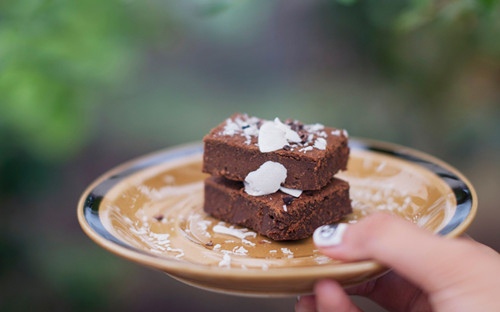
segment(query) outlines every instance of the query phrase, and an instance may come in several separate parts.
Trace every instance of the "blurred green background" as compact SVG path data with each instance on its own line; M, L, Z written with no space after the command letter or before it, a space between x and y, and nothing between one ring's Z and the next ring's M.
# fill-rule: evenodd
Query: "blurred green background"
M76 220L76 204L82 192L96 177L123 161L176 144L200 140L204 134L235 111L267 118L295 118L310 124L316 122L348 129L350 135L400 143L433 154L461 170L474 183L479 195L479 213L467 234L500 251L498 190L500 185L500 7L499 0L410 0L398 1L376 0L252 0L95 0L75 1L53 0L5 0L0 2L0 216L0 311L256 311L292 311L295 298L268 299L244 298L216 294L186 286L156 271L130 263L104 251L83 234ZM360 301L370 311L377 310L372 304Z

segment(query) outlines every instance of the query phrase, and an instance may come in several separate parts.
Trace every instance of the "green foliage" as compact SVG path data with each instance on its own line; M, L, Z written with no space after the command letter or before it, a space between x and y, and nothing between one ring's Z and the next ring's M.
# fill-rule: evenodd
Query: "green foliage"
M396 27L401 30L406 31L414 30L427 24L436 21L445 23L449 25L453 23L459 23L465 20L489 20L492 15L499 9L500 0L484 0L480 1L470 0L441 1L427 0L412 0L407 7L398 17L396 21Z
M395 2L388 6L388 3L370 0L336 0L337 3L344 5L356 5L370 8L371 12L367 13L371 15L377 12L390 12L390 10L395 4L401 8L392 16L386 16L391 24L394 22L393 26L396 30L405 31L413 31L434 22L441 22L451 24L464 19L471 19L487 21L491 22L498 17L498 13L500 9L500 0L447 0L443 1L431 0L410 0Z
M337 0L338 3L346 5L351 5L357 2L357 0Z
M91 131L90 120L96 104L96 96L110 88L130 73L137 47L135 42L146 33L139 31L151 23L151 18L146 22L144 11L156 11L148 5L137 7L124 1L114 0L101 1L97 0L75 1L53 0L14 0L0 2L0 158L8 152L23 151L35 157L46 159L57 159L67 156L78 149ZM158 15L152 13L151 17Z

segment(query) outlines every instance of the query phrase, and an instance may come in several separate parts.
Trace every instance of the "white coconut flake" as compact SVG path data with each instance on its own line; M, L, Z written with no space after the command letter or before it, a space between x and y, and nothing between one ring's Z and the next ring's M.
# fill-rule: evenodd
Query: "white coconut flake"
M285 255L287 255L288 258L293 258L294 256L293 252L290 249L286 248L281 248L281 252Z
M259 132L258 128L254 125L248 125L243 127L243 133L247 136L257 136Z
M283 210L286 212L288 212L287 206L285 205L283 205Z
M320 150L325 150L326 148L327 143L325 139L323 138L318 138L315 140L314 147Z
M246 239L242 239L242 243L245 245L252 246L253 248L256 244Z
M219 267L230 267L231 263L231 258L229 254L225 253L223 256L223 258L218 264Z
M387 162L382 162L376 167L375 171L378 172L382 172L385 168L387 164L385 163Z
M286 136L286 131L281 128L276 126L274 122L264 122L259 131L258 142L259 150L263 153L275 151L280 149L288 143Z
M322 256L318 256L314 258L315 262L321 265L321 264L325 264L331 262L332 259L331 258L327 256L321 255Z
M303 191L301 190L288 188L284 187L280 187L280 191L281 191L287 194L295 197L299 197L302 193Z
M331 133L332 135L336 136L340 136L342 133L343 132L339 129L334 129L336 130L332 130Z
M248 254L248 250L246 249L242 246L238 247L235 247L233 250L234 255L235 254L244 255Z
M314 123L316 124L312 124L304 125L304 128L309 132L316 132L320 131L324 129L324 125L319 123Z
M301 139L297 132L291 129L289 125L284 124L277 118L273 121L268 121L264 122L260 128L258 138L258 142L259 150L264 153L278 150L289 144L290 142L297 143L301 141Z
M288 142L291 142L296 143L301 142L301 138L300 137L296 131L292 130L290 126L282 123L279 119L280 118L275 118L274 121L275 126L285 131L285 137Z
M313 150L313 146L309 146L299 149L300 153L301 152L307 153L305 152Z
M227 227L222 224L217 224L212 228L213 232L221 234L224 234L236 237L240 239L244 239L249 236L252 237L256 237L257 234L255 232L249 231L246 229L238 229L234 228L234 226Z
M320 137L326 138L328 136L326 132L325 131L321 131L316 134Z
M245 144L250 144L252 137L256 137L258 134L258 129L257 124L259 121L259 119L255 117L248 117L246 114L241 117L235 118L234 120L230 118L226 119L226 122L223 130L221 131L221 135L231 136L240 135L245 137Z
M240 127L236 122L230 119L227 119L226 122L223 132L223 135L227 135L232 136L236 134L241 128Z
M258 196L270 194L275 193L279 189L281 185L285 180L287 175L287 171L285 167L280 163L271 161L268 161L263 164L256 170L249 173L245 179L244 183L245 187L245 192L253 196Z

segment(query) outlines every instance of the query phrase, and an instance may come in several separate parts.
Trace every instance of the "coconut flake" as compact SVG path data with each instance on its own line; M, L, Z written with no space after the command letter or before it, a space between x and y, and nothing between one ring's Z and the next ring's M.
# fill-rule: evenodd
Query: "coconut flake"
M292 258L294 257L294 253L288 248L281 248L282 253L285 255L287 255L288 258Z
M236 134L240 129L240 127L237 123L230 119L226 119L226 124L223 130L222 134L225 135L232 136Z
M298 197L301 195L303 191L301 190L288 188L284 187L280 187L279 190L285 193L297 198Z
M268 161L263 164L255 171L250 172L245 179L244 183L245 187L245 192L253 196L258 196L270 194L275 193L279 189L281 185L285 180L287 175L287 171L285 167L281 164L276 162Z
M230 267L231 263L231 256L229 254L225 253L222 259L218 264L219 267Z
M336 136L340 136L342 133L343 132L339 129L334 129L336 130L332 130L331 133L332 135Z
M318 138L315 140L314 147L320 150L325 150L326 148L327 143L325 139L323 138Z
M308 147L304 147L298 150L301 152L304 152L305 153L309 151L313 150L313 146L306 146Z
M296 143L301 142L301 139L299 135L296 131L292 130L290 126L285 124L281 122L279 118L275 118L274 121L275 126L285 131L285 137L288 142L291 142Z
M264 122L259 131L258 142L259 150L264 153L278 150L282 148L287 144L286 136L286 132L282 129L278 127L272 122Z
M324 125L319 123L314 124L304 125L304 128L309 132L316 132L320 131L324 129Z
M215 225L212 230L216 233L224 234L233 236L242 239L242 240L246 238L247 236L256 237L256 233L251 231L249 231L245 228L246 229L237 229L232 226L228 227L223 225L224 224L218 223L220 224Z
M274 121L270 121L264 122L260 128L258 138L258 142L259 150L264 153L278 150L289 144L290 142L297 143L301 141L301 139L297 132L291 129L291 127L287 125L282 123L277 117Z
M246 255L248 254L248 250L243 247L244 246L238 246L240 247L236 247L233 249L233 253L236 254L242 255Z

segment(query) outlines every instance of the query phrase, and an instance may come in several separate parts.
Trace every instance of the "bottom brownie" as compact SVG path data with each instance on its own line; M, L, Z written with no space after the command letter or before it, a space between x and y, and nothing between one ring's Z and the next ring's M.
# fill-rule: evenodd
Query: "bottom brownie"
M279 191L270 195L252 196L245 193L243 183L229 180L222 177L211 176L205 180L204 211L218 219L249 228L274 240L296 240L310 237L316 228L322 225L329 224L337 221L352 211L349 193L349 184L342 180L335 178L326 186L322 189L317 191L304 191L300 197L296 198Z

